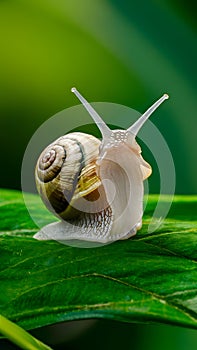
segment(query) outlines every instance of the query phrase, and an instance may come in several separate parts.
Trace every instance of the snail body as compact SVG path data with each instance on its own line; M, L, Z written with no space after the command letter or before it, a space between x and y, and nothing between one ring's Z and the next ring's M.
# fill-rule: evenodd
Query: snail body
M59 241L80 240L103 243L107 243L122 239L126 239L132 236L141 228L143 211L143 197L144 191L143 182L151 173L151 166L141 157L141 149L135 140L138 131L151 114L168 96L163 96L127 130L110 130L100 117L75 88L71 89L80 100L93 118L102 133L102 141L91 135L78 132L70 133L59 138L48 146L41 154L36 165L35 176L37 189L44 203L49 210L61 220L45 226L33 237L40 240L54 239Z

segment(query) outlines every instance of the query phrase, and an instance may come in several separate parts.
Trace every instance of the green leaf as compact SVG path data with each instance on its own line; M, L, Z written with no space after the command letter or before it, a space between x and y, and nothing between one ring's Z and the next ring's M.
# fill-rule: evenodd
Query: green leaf
M51 348L46 345L38 340L22 329L22 328L11 322L7 319L1 315L0 316L0 334L1 334L5 336L10 340L21 348L27 350L51 350Z
M176 196L168 217L158 231L151 234L146 231L151 219L157 196L149 196L149 200L143 220L143 227L133 239L115 243L97 248L86 249L70 247L53 241L37 241L31 237L37 230L36 226L30 218L24 204L21 192L0 190L0 199L0 306L1 314L27 329L33 328L67 320L96 317L113 319L129 322L154 322L167 323L197 328L197 196ZM44 224L48 222L47 213L43 211L38 195L27 195L35 214L42 218ZM160 200L167 202L169 197L165 196Z

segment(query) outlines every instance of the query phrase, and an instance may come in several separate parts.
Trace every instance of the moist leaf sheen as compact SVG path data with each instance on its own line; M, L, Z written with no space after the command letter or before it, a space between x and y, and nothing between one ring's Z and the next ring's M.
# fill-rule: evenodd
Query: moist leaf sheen
M149 196L148 202L143 219L143 226L136 236L130 240L120 241L97 248L86 249L72 247L53 241L37 241L31 237L39 230L30 217L23 201L22 193L11 190L0 190L0 306L1 314L26 329L30 329L63 321L86 318L105 318L134 323L154 322L178 325L197 329L197 196L175 196L169 215L162 226L156 231L152 233L147 233L147 227L150 222L158 196L156 195ZM39 217L44 225L55 220L53 216L44 210L37 195L27 195L35 215ZM168 196L161 196L163 203L169 200Z

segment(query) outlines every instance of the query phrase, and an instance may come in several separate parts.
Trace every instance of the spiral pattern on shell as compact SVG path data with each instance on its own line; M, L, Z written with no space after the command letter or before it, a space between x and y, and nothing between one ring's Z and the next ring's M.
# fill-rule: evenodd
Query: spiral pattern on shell
M48 182L53 180L58 174L61 170L63 164L66 158L66 151L63 146L57 145L51 145L46 148L42 153L39 159L37 167L37 174L39 178L42 182Z
M39 193L46 207L57 216L63 219L67 217L67 209L76 190L80 176L84 168L91 164L95 163L99 152L100 141L93 136L78 132L74 132L61 137L48 146L41 154L38 160L35 173L36 185Z

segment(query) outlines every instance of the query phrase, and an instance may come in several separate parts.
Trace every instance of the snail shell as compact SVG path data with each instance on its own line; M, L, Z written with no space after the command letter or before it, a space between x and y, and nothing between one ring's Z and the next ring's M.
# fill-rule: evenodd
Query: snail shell
M47 147L41 154L37 163L35 176L37 189L43 201L49 210L62 219L66 219L70 217L71 211L70 203L75 201L78 198L86 196L100 186L100 180L97 176L95 162L98 156L100 143L100 140L90 135L79 133L71 133L62 137L61 137Z
M152 112L166 99L167 94L161 98L132 126L127 130L110 130L94 110L75 88L71 89L81 101L89 112L100 129L102 134L102 142L91 135L78 132L73 132L59 138L48 146L41 154L36 165L35 176L37 189L44 203L49 210L61 220L48 225L41 229L34 237L38 239L54 239L62 241L73 240L81 240L105 243L132 237L142 225L143 203L143 182L151 173L151 166L141 157L141 150L135 139L136 134Z

